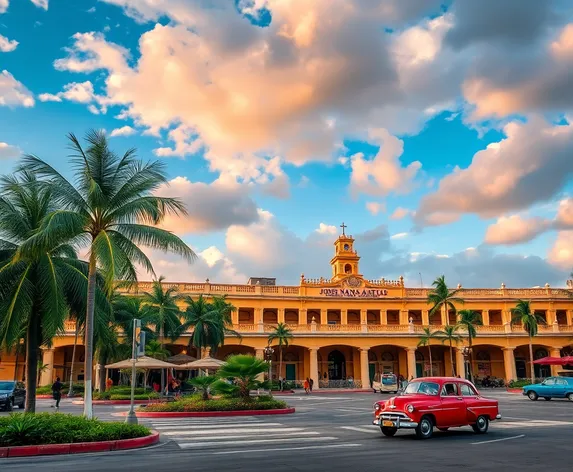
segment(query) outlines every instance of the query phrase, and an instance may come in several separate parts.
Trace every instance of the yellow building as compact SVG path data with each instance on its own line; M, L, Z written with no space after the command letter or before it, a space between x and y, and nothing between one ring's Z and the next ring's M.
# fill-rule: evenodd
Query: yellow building
M428 326L435 330L456 322L456 314L443 312L429 319L428 288L406 288L402 280L365 280L359 270L359 256L354 246L354 238L343 233L334 243L334 256L330 262L333 276L329 279L309 279L302 275L298 286L274 285L274 279L250 279L246 285L210 283L166 283L184 295L199 296L224 295L237 309L233 316L234 329L242 334L242 340L230 337L214 356L222 359L234 353L250 353L262 358L268 335L279 321L286 323L292 331L294 338L285 350L282 372L277 372L278 362L273 362L274 376L292 380L313 379L315 388L344 386L351 377L355 386L368 386L375 373L394 372L407 378L429 375L429 347L417 347L423 328ZM466 302L457 309L470 309L481 313L483 323L473 344L472 369L474 375L499 377L507 380L529 377L528 338L522 327L511 325L511 310L519 299L531 300L533 308L547 321L534 339L534 354L536 358L570 353L573 335L573 300L570 296L570 289L556 289L549 287L525 289L509 289L502 284L499 288L477 289L461 289L460 296ZM66 325L66 334L54 340L53 348L43 351L43 362L49 367L41 374L41 385L48 385L56 375L68 381L71 364L75 325L72 321ZM449 375L453 372L449 348L436 340L432 346L433 374ZM0 363L0 379L14 379L15 356L3 354ZM166 346L174 354L185 351L196 356L195 350L189 347L190 334ZM467 343L467 337L462 344L455 346L453 356L456 372L463 375L465 362L462 349ZM78 346L74 378L83 379L83 347ZM536 367L536 376L556 374L558 367ZM139 291L147 291L152 287L150 282L139 283ZM24 365L20 358L16 378L22 378Z

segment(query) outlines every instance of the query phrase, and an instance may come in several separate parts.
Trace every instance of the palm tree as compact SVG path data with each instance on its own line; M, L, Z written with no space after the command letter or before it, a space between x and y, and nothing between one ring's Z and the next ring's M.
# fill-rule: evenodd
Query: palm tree
M537 335L539 324L545 324L545 320L538 314L532 311L530 301L518 300L516 307L511 309L512 317L511 324L521 324L528 335L529 341L530 366L531 374L531 384L535 383L535 374L533 360L533 348L532 339Z
M37 367L37 371L38 371L37 375L36 384L37 385L39 386L41 377L41 374L47 370L50 366L47 364L42 364L44 363L40 360L38 360Z
M452 376L456 375L453 352L453 345L454 341L457 345L461 340L461 336L457 332L460 326L458 325L450 326L452 325L448 325L444 327L444 329L436 332L435 334L441 339L443 343L447 341L449 342L450 357L451 365L451 370Z
M444 275L436 278L432 284L435 287L428 293L427 302L432 305L432 307L429 312L430 317L434 316L437 312L444 311L446 314L446 325L449 325L449 319L448 312L451 308L456 314L456 303L463 304L464 300L457 295L461 289L455 289L451 290L447 286Z
M214 390L213 385L219 378L216 376L203 376L201 377L196 377L189 380L189 383L196 388L198 392L202 394L202 399L206 402L209 398L209 392Z
M473 362L472 350L473 340L477 335L477 326L483 325L481 316L478 312L471 310L460 310L457 324L459 327L467 332L469 348L469 356L468 371L469 379L473 382L472 366Z
M66 238L55 238L39 241L31 247L28 243L45 223L56 206L52 188L40 185L35 175L27 170L22 170L11 176L5 176L0 179L0 345L10 345L20 340L23 328L26 334L26 412L35 413L36 385L40 345L50 342L53 337L64 328L64 323L70 311L76 312L85 308L85 296L88 268L85 262L77 260L74 249ZM98 302L98 311L104 303L98 289L94 294Z
M190 341L198 351L199 355L201 359L203 350L207 348L215 349L224 344L225 330L223 319L219 312L210 304L206 300L203 296L199 296L197 300L193 300L189 295L185 300L187 307L184 313L185 321L183 325L183 329L193 328L193 333Z
M283 346L288 348L289 341L293 339L292 331L288 327L285 323L278 323L274 330L269 334L268 339L268 344L271 345L275 341L277 341L279 349L279 377L281 377L282 373Z
M145 309L146 319L147 323L152 324L155 328L155 332L158 338L162 350L164 347L164 339L166 335L173 341L180 335L182 323L180 318L182 314L176 302L183 298L176 294L176 288L172 287L168 289L164 289L162 283L165 277L161 276L153 282L152 291L143 293L142 299ZM164 369L161 369L161 391L164 391L165 385Z
M152 264L139 245L173 252L191 261L196 255L177 235L156 226L163 221L166 215L186 213L180 200L153 195L159 187L168 183L164 164L158 161L144 163L135 158L135 149L129 149L120 157L109 148L105 133L101 131L89 131L85 137L88 146L84 149L74 134L68 134L71 151L70 162L76 173L76 186L69 182L54 168L36 156L27 155L22 158L23 166L47 179L57 207L42 224L42 230L26 242L31 249L71 239L87 243L89 250L89 268L85 332L85 372L84 415L88 418L93 418L92 401L93 346L96 274L99 266L105 279L107 291L111 293L115 280L137 281L135 264L139 264L154 276Z
M427 346L429 352L430 372L430 376L433 376L433 365L432 358L431 343L432 339L438 339L437 332L432 332L431 329L426 327L427 328L423 328L423 333L420 337L420 339L418 343L418 347L423 346Z
M266 387L268 383L263 381L259 381L258 377L267 370L267 365L264 360L258 359L251 355L235 355L228 358L225 364L218 371L217 376L222 379L233 379L233 385L228 384L222 380L213 384L214 388L223 393L228 393L235 394L246 401L250 400L250 391Z
M166 349L165 349L161 343L157 341L151 341L147 344L146 342L145 351L146 356L152 357L156 359L165 361L172 354Z
M74 363L75 363L76 355L77 343L80 330L81 327L79 319L75 316L75 325L74 342L73 346L71 362L70 371L70 379L69 383L68 396L70 398L74 396L73 387Z

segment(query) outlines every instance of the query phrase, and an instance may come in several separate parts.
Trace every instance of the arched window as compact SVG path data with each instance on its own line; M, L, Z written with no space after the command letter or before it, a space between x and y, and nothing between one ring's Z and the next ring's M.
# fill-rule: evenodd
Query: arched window
M370 350L368 353L369 362L375 362L377 361L377 357L375 353Z
M285 354L284 355L284 361L287 362L297 362L299 359L297 354L295 353L290 352Z
M548 353L547 350L543 349L537 349L535 352L534 356L535 360L542 359L540 358L548 357Z
M392 353L385 351L387 352L383 352L381 357L382 361L392 362L394 361L394 357Z
M489 361L491 360L490 355L487 351L479 351L476 355L476 360L481 361Z
M351 264L347 264L344 266L344 270L346 274L351 274L352 272L352 268Z
M328 376L330 380L341 380L346 377L345 362L345 357L339 350L335 350L330 352L328 356Z
M424 361L424 357L422 353L418 351L416 351L415 354L416 361L420 362Z

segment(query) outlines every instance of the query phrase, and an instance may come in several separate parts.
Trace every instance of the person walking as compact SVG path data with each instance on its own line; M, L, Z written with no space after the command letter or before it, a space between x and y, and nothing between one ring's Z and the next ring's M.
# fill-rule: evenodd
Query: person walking
M310 385L309 378L305 378L307 379L305 380L303 386L306 394L309 394L310 392Z
M312 393L314 382L314 381L311 377L309 380L309 392Z
M57 377L51 388L52 388L53 399L57 402L51 407L55 407L56 411L58 411L61 398L61 390L63 386L63 385L60 380L60 377Z

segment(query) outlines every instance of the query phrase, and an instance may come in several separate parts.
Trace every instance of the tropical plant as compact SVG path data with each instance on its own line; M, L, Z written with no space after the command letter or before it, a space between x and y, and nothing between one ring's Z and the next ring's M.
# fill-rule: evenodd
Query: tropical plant
M473 376L472 367L473 363L472 352L473 339L475 339L477 335L477 326L483 325L481 316L478 312L471 310L460 310L457 325L463 330L467 332L469 348L469 352L468 373L470 381L473 381Z
M538 314L532 311L531 304L529 301L519 299L515 307L511 309L512 317L511 324L521 324L528 335L530 360L530 366L531 384L535 383L535 374L533 360L534 362L533 351L533 338L538 334L538 328L540 324L545 324L545 320Z
M36 385L39 386L41 378L42 373L47 371L50 366L48 365L50 364L43 364L42 360L38 360L37 363L37 374Z
M445 276L440 276L434 280L432 284L435 287L428 293L427 302L433 306L429 311L429 317L433 316L441 311L445 313L446 326L449 324L449 318L448 313L451 308L455 314L457 310L455 304L463 304L464 300L458 296L461 289L449 289L445 281Z
M78 260L68 238L62 237L38 240L32 246L29 241L35 238L39 229L44 226L57 205L52 188L41 184L33 173L24 169L10 176L0 178L0 345L10 346L20 341L24 329L26 338L26 412L35 412L39 351L40 345L49 343L56 334L64 329L64 323L70 312L85 311L88 267L86 263ZM98 311L108 309L103 295L97 290L93 292Z
M172 354L166 349L165 349L161 343L157 341L151 341L146 343L145 350L145 355L160 360L165 361Z
M70 319L75 319L74 338L74 342L72 351L72 355L70 367L70 385L67 396L72 398L74 395L73 387L74 367L76 356L77 345L78 337L80 332L81 326L79 319L76 317L71 316Z
M293 335L292 332L285 323L278 323L274 330L270 333L268 337L268 341L269 345L276 341L278 345L279 351L279 378L282 374L283 347L288 347L289 341L293 339Z
M92 419L92 383L94 316L96 281L96 273L99 266L105 280L108 293L112 292L114 280L137 281L136 263L154 275L151 262L139 246L143 246L173 252L191 261L196 255L178 236L157 226L169 214L181 214L185 212L184 206L179 200L153 195L159 187L168 183L164 164L158 161L143 163L135 157L135 149L130 149L119 157L110 148L104 131L89 131L86 136L87 146L85 150L74 134L68 134L71 150L70 163L76 172L76 186L69 182L54 168L36 156L27 155L22 158L23 166L46 179L52 194L52 200L58 208L42 221L41 231L26 241L26 249L33 250L71 239L89 245L89 264L85 334L85 375L84 416Z
M229 357L226 362L219 370L217 375L220 379L230 379L233 384L229 384L223 380L219 381L213 385L215 389L223 393L236 395L245 400L250 400L250 391L268 387L268 382L258 380L258 377L267 370L267 366L266 362L251 355L244 355L240 354Z
M200 358L204 349L208 348L215 349L224 344L225 330L223 319L220 314L203 296L199 296L196 300L189 296L185 298L187 308L183 314L185 321L183 325L184 329L193 328L193 333L191 337L191 343L197 348Z
M213 384L218 380L218 376L202 376L193 378L188 381L192 386L194 386L201 395L203 400L209 400L209 393L213 391Z
M426 327L427 328L423 328L423 333L420 337L420 339L418 343L418 347L423 346L428 346L429 355L430 371L430 376L433 376L433 365L432 358L431 343L432 339L438 339L437 331L431 331L431 329Z
M444 329L436 332L437 337L441 339L442 343L448 342L449 346L451 366L451 370L452 376L455 376L456 374L453 351L453 343L457 344L462 340L461 336L457 332L460 327L459 325L448 325L444 327Z

